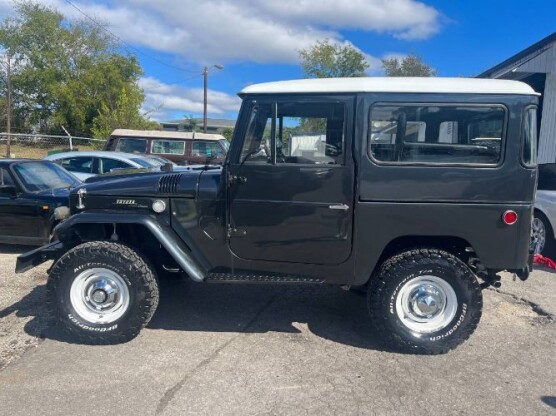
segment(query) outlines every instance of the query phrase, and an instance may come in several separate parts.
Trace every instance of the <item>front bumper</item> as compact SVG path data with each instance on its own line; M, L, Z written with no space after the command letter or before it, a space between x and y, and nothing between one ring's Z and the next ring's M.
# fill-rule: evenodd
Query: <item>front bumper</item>
M16 273L22 273L47 261L57 259L64 252L64 244L57 240L46 245L22 254L17 258L16 269Z

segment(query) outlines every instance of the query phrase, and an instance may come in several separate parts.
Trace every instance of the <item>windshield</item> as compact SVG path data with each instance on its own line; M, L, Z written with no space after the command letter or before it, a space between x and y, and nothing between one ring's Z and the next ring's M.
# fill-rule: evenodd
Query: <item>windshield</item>
M80 181L61 167L54 163L38 161L36 162L27 162L16 164L14 168L15 173L29 192L37 192L63 188L68 188L78 185Z
M142 167L147 168L151 168L159 166L156 162L149 159L135 158L131 158L130 160L138 164Z
M226 140L220 140L220 142L225 150L227 152L228 152L230 147L230 143Z

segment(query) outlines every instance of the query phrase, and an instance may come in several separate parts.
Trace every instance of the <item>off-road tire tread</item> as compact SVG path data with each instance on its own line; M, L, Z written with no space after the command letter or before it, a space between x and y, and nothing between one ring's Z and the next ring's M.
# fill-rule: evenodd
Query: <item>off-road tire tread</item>
M453 255L445 251L437 249L424 248L403 252L388 259L381 265L377 274L371 278L368 291L367 302L369 312L374 329L384 340L399 347L405 351L418 354L429 355L444 354L465 342L477 328L482 314L482 295L480 286L475 276L464 262ZM403 338L391 330L383 313L383 304L389 296L385 291L386 283L400 270L409 270L417 264L428 265L439 265L460 270L460 276L464 281L469 291L474 293L475 303L468 306L471 314L471 319L467 326L458 331L458 338L448 338L445 343L432 344L427 346L415 344Z
M150 321L158 305L159 299L159 289L156 275L150 261L131 247L124 243L111 241L93 241L81 244L71 249L58 260L51 269L47 283L47 308L50 318L54 324L60 325L68 336L84 344L97 345L108 345L126 342L136 337L139 333ZM130 266L135 268L135 275L140 275L134 282L142 285L145 295L140 310L140 314L133 319L134 323L126 328L126 332L105 332L88 335L69 324L61 315L56 301L56 297L59 281L70 260L76 257L84 261L88 261L94 253L99 251L105 254L110 254L123 257L129 262Z

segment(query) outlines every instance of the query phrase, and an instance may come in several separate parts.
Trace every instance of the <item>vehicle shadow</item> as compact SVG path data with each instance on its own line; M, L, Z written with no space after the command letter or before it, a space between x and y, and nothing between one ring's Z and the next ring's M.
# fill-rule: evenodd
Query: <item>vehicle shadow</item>
M0 254L21 254L34 249L38 247L35 246L13 245L9 244L4 244L0 243Z
M556 409L556 396L542 396L541 399L542 402L555 409Z
M363 295L342 290L337 287L324 285L288 285L270 284L266 285L200 284L185 280L161 280L161 297L158 310L147 328L154 330L254 333L279 332L302 336L300 328L306 328L315 335L339 343L365 349L399 353L404 353L383 341L372 329L366 308L366 299ZM18 317L35 317L25 325L25 330L29 335L71 343L76 342L48 319L45 304L45 285L40 285L19 301L0 312L0 318L15 312Z

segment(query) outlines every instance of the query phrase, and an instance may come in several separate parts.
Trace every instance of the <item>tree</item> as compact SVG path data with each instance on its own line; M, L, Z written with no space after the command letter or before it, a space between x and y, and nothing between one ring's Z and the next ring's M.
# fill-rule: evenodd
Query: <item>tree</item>
M437 75L435 69L425 63L420 57L411 54L402 58L396 58L396 57L384 59L382 61L383 68L387 76L396 77L394 76L405 77L432 77Z
M369 66L363 54L350 44L340 45L332 42L328 39L317 42L314 46L300 51L301 64L305 77L311 78L350 77L361 77L366 76L365 71Z
M231 142L233 136L234 130L234 128L228 127L223 130L222 134L226 139L227 141Z
M131 96L139 96L143 98L142 91L137 82L143 72L135 56L121 54L114 39L97 25L83 21L67 21L63 15L54 9L33 2L25 1L16 4L16 17L5 18L0 27L0 46L14 58L13 84L14 122L20 130L39 130L45 132L60 132L61 126L78 135L91 135L95 118L108 109L112 109L119 101L122 91ZM141 117L138 105L133 107L137 112L133 118Z
M118 128L151 130L160 128L158 123L146 119L140 112L141 105L144 99L144 95L142 91L132 85L125 85L122 89L116 102L111 105L103 102L98 114L94 119L93 123L92 132L94 138L103 139L108 138L113 131Z

